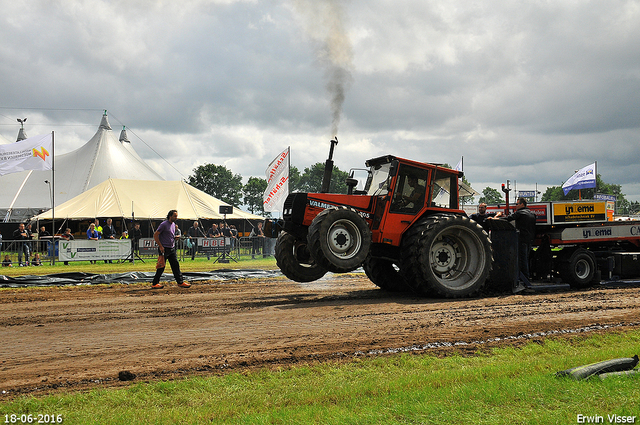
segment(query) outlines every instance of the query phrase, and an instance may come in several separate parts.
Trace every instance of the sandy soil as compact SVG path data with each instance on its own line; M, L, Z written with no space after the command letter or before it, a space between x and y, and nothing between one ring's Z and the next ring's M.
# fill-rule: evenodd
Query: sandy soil
M191 289L181 289L170 283L160 290L151 290L149 284L17 289L0 290L0 400L22 395L131 384L119 379L119 372L128 371L136 376L133 382L168 379L195 374L211 374L254 368L350 359L359 356L385 355L405 350L442 354L454 351L472 353L484 347L507 344L516 345L537 339L587 332L606 332L640 327L639 287L595 288L587 290L499 296L461 300L435 300L387 293L378 289L362 274L329 276L310 284L299 284L283 278L226 282L194 283Z

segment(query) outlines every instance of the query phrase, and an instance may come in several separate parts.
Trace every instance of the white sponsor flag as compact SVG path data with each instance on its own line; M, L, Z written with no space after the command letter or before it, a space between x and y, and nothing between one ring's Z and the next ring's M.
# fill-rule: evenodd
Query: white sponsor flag
M263 196L264 212L283 211L284 203L289 193L289 174L290 162L289 158L290 148L288 147L277 156L269 165L266 170L266 175L268 184Z
M463 166L463 157L461 157L460 161L458 163L455 167L454 170L459 171L464 171L462 170Z
M0 145L0 175L3 175L28 170L52 170L52 159L51 155L53 139L52 134L44 134L46 135L35 136L15 143Z
M565 196L571 190L575 189L592 188L596 188L596 164L595 162L587 166L586 166L579 170L565 182L562 186Z

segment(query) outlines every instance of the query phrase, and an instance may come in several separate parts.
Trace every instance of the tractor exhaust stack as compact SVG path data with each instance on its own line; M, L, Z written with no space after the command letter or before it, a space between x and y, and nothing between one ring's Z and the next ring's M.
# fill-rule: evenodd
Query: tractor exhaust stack
M333 166L333 159L332 161L333 156L334 148L338 143L337 135L334 139L330 140L331 145L330 147L329 156L325 163L324 173L321 191L321 193L328 193L329 191L332 174Z

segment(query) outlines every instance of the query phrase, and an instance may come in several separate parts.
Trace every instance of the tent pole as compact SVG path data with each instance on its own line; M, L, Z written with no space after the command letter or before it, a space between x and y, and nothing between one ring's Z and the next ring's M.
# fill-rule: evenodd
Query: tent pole
M55 146L54 131L52 131L52 167L51 171L52 189L51 199L52 201L52 232L53 230L52 239L52 256L51 260L54 267L55 265Z
M132 213L132 218L131 225L132 235L135 226L135 218L134 207L134 203L132 200L132 205L131 209ZM135 256L134 243L132 239L131 241L131 252L132 264L136 265L135 264ZM130 235L131 238L133 236L131 235Z
M33 170L30 170L15 195L9 207L6 215L4 219L4 222L8 222L9 219L12 213L13 207L17 199L21 193L27 181L33 172Z

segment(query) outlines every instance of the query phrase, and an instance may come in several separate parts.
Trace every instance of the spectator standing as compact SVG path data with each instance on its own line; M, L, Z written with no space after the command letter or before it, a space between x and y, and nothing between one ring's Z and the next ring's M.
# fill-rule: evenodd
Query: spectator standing
M42 239L45 237L51 237L51 234L46 230L45 226L41 226L38 235L38 239L42 241L38 242L40 251L45 252L46 250L46 241Z
M94 224L95 222L95 229L99 234L99 238L102 238L103 230L102 226L100 226L99 220L100 219L96 218Z
M25 227L28 234L29 240L29 248L30 252L33 252L33 246L31 242L34 236L31 230L32 225L30 224L32 223L27 223Z
M112 219L108 218L106 221L106 225L102 228L102 239L116 239L117 234L115 228L112 223Z
M262 222L258 222L256 227L253 228L249 236L252 238L253 247L252 252L252 258L256 259L254 258L257 253L258 255L260 250L263 250L264 240L265 237L262 228L263 225ZM266 256L263 251L263 257L267 257Z
M45 236L49 236L50 238L51 234L46 230L45 226L41 226L38 236L41 237Z
M236 225L230 225L231 241L232 249L234 249L236 245L236 243L238 239L238 232L235 226Z
M87 231L87 237L89 240L93 240L98 241L100 238L100 234L96 229L95 223L91 223ZM91 265L92 264L96 264L96 260L90 260Z
M166 262L169 262L175 279L179 287L188 288L192 285L183 281L183 277L180 270L179 263L177 259L175 247L175 225L178 215L177 210L170 210L167 215L167 219L160 224L156 230L153 236L159 250L159 255L164 257L163 266L157 268L153 281L152 288L159 289L164 288L159 282L165 268Z
M191 248L190 251L191 255L191 259L194 260L197 249L197 238L202 237L206 237L199 225L198 221L194 221L193 226L188 229L187 234L189 240L191 244Z
M132 231L133 244L134 250L137 254L139 251L139 242L142 237L142 232L140 228L140 223L136 222Z
M116 234L115 228L112 223L112 219L109 217L106 221L106 225L103 227L102 232L102 239L108 239L115 240L117 235ZM104 260L105 263L112 263L112 260Z
M61 238L66 239L64 240L69 241L74 240L74 237L72 233L71 235L71 230L70 228L66 228L64 232L61 236ZM68 261L64 261L64 265L69 265Z
M214 223L212 223L211 227L208 231L207 233L207 237L214 238L212 237L217 237L221 236L221 234L220 230L216 224Z
M18 262L19 266L29 266L30 250L29 242L30 240L30 235L26 228L24 223L20 223L18 229L14 230L13 238L18 245ZM23 253L25 257L25 263L22 262Z

